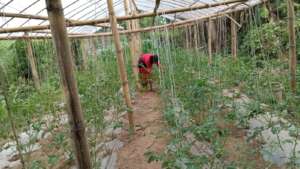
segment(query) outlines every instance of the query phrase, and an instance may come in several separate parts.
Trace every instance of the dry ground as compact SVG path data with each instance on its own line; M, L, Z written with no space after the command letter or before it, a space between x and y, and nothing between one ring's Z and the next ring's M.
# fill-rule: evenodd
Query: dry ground
M147 158L143 155L148 151L159 152L163 151L168 141L168 137L164 123L162 119L162 102L158 94L151 92L147 92L138 94L137 98L134 104L134 119L136 127L136 131L134 136L130 137L126 131L122 132L120 138L125 144L123 148L118 152L118 156L117 169L160 169L162 165L158 162L148 163Z

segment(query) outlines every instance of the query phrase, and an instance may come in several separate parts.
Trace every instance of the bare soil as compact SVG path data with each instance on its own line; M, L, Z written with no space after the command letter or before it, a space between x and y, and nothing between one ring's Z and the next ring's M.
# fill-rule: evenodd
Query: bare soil
M118 154L117 169L161 169L161 165L160 162L156 162L148 163L148 159L144 154L149 151L155 152L159 153L163 151L168 141L168 134L165 127L162 116L162 102L158 94L151 92L147 92L143 93L139 93L135 101L134 106L134 118L136 129L134 136L130 136L126 130L122 132L119 139L125 143L124 147L119 150Z
M225 120L225 116L226 112L225 112L218 118L217 123L218 121L218 127L223 129L227 129L229 132L224 144L224 148L227 153L225 157L225 160L236 164L240 167L242 168L261 169L281 169L276 166L269 163L264 160L260 152L261 146L262 143L254 139L249 142L248 140L247 142L247 131L244 129L239 128L233 123Z

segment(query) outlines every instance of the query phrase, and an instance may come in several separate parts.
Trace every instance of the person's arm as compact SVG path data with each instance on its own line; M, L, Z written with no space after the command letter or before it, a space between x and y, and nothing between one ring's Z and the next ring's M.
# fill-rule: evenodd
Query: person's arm
M141 60L139 60L138 64L138 68L144 68L144 69L147 73L151 73L151 70L148 68L147 67L145 63Z

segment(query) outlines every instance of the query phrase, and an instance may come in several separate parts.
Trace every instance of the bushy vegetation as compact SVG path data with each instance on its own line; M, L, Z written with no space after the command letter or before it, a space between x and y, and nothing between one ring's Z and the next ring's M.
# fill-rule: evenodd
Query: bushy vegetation
M20 132L33 129L38 132L42 130L41 126L45 123L45 118L51 120L53 116L56 120L47 128L46 132L50 132L54 138L49 146L57 150L57 151L48 154L48 164L38 160L27 161L29 168L41 168L49 166L54 166L60 159L60 153L65 152L70 160L75 159L71 148L68 123L64 124L60 122L65 120L63 116L65 114L64 99L55 56L53 52L52 43L51 44L46 41L33 41L33 51L35 55L38 55L37 59L37 63L41 79L41 86L38 90L33 86L25 49L25 42L21 41L9 42L2 42L0 50L3 54L0 59L9 83L8 85L9 89L8 91L9 101L13 115L12 119L16 125L17 132ZM99 133L103 132L103 128L108 125L104 120L104 111L113 108L116 112L121 112L125 110L120 91L120 84L116 60L113 49L109 48L98 53L96 60L92 59L94 56L89 56L88 70L81 70L81 66L82 62L78 62L76 73L79 94L82 105L85 120L87 125L90 145L94 151L96 145ZM3 125L1 126L0 133L1 141L12 139L11 124L6 122L9 120L4 99L1 94L0 99L0 121ZM99 165L99 161L92 161L95 167ZM79 59L81 51L78 51L77 56ZM130 59L125 59L129 66ZM28 146L35 143L35 141L31 141ZM30 139L35 140L37 136ZM129 68L129 73L133 71ZM121 125L116 121L116 125ZM74 48L81 49L78 46ZM24 72L30 73L25 75Z
M244 54L250 54L260 59L269 58L288 58L288 50L289 46L287 26L288 19L287 18L287 9L285 1L276 1L269 4L272 12L273 12L272 17L266 6L261 7L257 7L253 10L256 10L255 17L251 18L250 19L251 24L247 26L241 30L242 33L240 37L242 43L240 48ZM295 10L296 18L295 22L296 36L296 44L300 44L300 21L299 17L300 13L300 7L299 3L295 2ZM297 45L297 55L300 56L299 49L300 49L299 45Z

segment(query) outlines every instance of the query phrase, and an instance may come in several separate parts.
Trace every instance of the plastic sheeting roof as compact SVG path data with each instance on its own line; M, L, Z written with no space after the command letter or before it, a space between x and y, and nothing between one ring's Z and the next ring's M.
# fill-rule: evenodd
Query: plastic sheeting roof
M98 19L103 18L108 16L108 12L107 7L106 0L62 0L64 10L65 18L75 20L87 20ZM47 17L47 13L46 9L45 0L0 0L0 12L13 13L18 13L36 15L43 16ZM18 18L6 17L4 16L0 18L0 28L6 28L27 26L44 25L50 24L45 20L30 19L22 18ZM223 10L231 5L223 5L221 6L215 7L194 11L190 11L182 13L163 15L167 18L173 20L182 20L189 19L195 17L203 16L215 13ZM192 6L196 4L207 4L219 2L223 2L225 0L161 0L160 5L158 10L172 9L180 7L187 7ZM144 11L153 11L155 4L155 0L135 0L136 5L139 10ZM68 28L68 33L88 33L97 31L101 27L89 26L83 26L79 27L74 27ZM117 16L125 15L124 8L124 4L123 0L113 0L114 4L114 9ZM255 5L261 1L259 0L248 0L247 3L249 6ZM1 36L19 35L23 35L25 33L13 33L9 34L1 34ZM244 7L246 5L238 5Z

